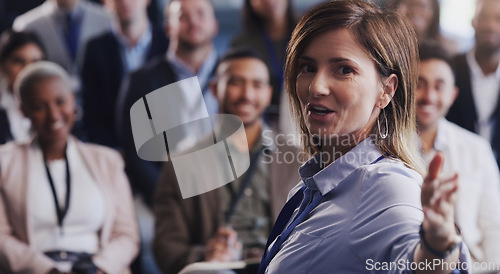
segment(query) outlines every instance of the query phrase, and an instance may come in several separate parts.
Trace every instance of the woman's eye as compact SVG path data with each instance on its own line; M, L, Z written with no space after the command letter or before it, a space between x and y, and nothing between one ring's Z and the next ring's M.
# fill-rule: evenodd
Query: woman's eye
M354 70L353 69L349 67L344 66L339 68L339 72L343 75L346 75L352 73Z
M300 65L300 72L303 73L311 73L315 71L314 67L312 65L306 64L302 64L304 65Z

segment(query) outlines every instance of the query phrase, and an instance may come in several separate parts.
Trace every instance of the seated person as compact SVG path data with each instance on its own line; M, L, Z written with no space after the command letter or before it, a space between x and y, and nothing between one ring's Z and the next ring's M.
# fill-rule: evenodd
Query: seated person
M119 154L112 150L104 147L82 143L70 134L73 125L75 112L75 99L70 87L69 76L62 68L51 62L41 61L28 66L21 71L15 84L15 92L19 96L22 110L26 117L30 119L35 138L27 144L10 143L0 147L0 273L127 273L129 265L138 253L139 239L132 202L130 187L123 169L123 162Z
M21 32L5 31L0 38L0 132L0 145L9 141L24 142L29 141L29 131L30 125L29 120L24 117L19 107L19 103L13 91L13 86L19 72L28 64L44 59L45 55L44 51L40 42L34 34Z
M211 86L213 92L219 103L219 113L236 115L243 121L247 142L251 160L255 159L254 168L250 168L238 179L222 187L191 198L183 199L172 164L168 161L159 180L154 207L156 225L154 249L156 259L160 269L166 273L176 273L189 263L200 261L228 261L241 258L238 254L242 253L242 258L261 258L271 228L281 208L285 203L288 191L299 181L297 170L300 162L297 158L297 148L286 145L285 140L276 139L263 120L263 113L270 102L272 94L269 71L264 61L253 52L245 49L234 49L220 59L216 68L216 78ZM294 155L285 159L284 155Z
M416 114L421 147L428 163L437 151L442 151L445 159L442 170L442 174L458 173L459 188L455 206L456 223L461 228L463 240L467 243L473 260L481 262L492 262L500 264L500 204L500 176L492 150L488 142L479 136L460 127L448 121L444 117L453 103L459 91L455 85L455 78L450 63L449 57L444 49L437 45L423 44L420 48L420 70L416 96L417 107Z

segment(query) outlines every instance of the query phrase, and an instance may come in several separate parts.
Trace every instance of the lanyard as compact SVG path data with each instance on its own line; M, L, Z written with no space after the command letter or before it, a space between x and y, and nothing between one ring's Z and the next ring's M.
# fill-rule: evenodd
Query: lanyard
M69 163L68 158L65 151L66 178L66 192L65 203L63 208L61 208L58 201L54 183L48 166L44 156L44 163L47 175L53 196L57 214L58 224L61 234L63 233L63 221L66 215L69 208L70 196L71 187L70 189L70 183L71 177L70 179Z
M319 205L324 195L316 195L310 204L308 204L303 211L299 213L295 220L283 231L283 230L296 209L304 198L304 192L308 190L305 184L285 205L280 213L268 239L264 253L259 267L258 274L264 274L266 269L270 262L280 249L282 244L288 237L293 230L315 207ZM382 155L370 164L374 164L385 157ZM272 249L267 252L269 245L274 242ZM331 189L325 196L329 193L335 189Z
M226 218L226 222L229 223L235 211L237 206L241 200L245 190L246 190L250 183L250 180L254 173L255 169L257 165L257 161L260 157L266 147L264 146L256 152L255 152L251 159L250 165L246 173L239 190L238 194L236 195L234 190L231 184L226 184L231 194L232 201L228 210L225 216Z

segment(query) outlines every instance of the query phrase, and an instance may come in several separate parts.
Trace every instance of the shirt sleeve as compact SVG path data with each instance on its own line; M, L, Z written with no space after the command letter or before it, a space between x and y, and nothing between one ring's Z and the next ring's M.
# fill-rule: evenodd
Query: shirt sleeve
M383 273L410 273L417 268L422 269L435 269L434 261L425 262L418 264L413 263L414 252L420 240L419 229L424 217L421 207L419 181L411 174L400 169L395 171L395 167L387 166L374 172L366 171L363 178L364 186L361 192L361 197L356 214L352 221L350 236L350 246L362 264L366 265L368 271L376 272L382 270L376 267L388 266ZM468 251L464 244L461 249L460 262L470 262Z

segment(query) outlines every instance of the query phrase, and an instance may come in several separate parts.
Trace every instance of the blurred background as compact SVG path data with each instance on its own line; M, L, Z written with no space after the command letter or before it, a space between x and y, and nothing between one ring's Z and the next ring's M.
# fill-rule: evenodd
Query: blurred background
M441 9L440 13L441 19L441 29L443 34L459 42L462 51L465 51L472 46L473 38L473 30L471 24L471 20L473 16L475 0L440 0ZM220 24L220 31L215 43L218 51L223 52L227 47L231 38L241 29L241 8L244 0L212 0L216 8L216 14ZM0 0L0 32L10 27L15 17L41 4L45 0ZM159 23L163 21L163 7L167 4L169 0L151 0L149 11L150 18L155 22ZM312 6L325 0L292 0L295 8L300 15ZM379 6L384 6L385 0L374 0ZM100 0L91 0L95 2L100 2Z

